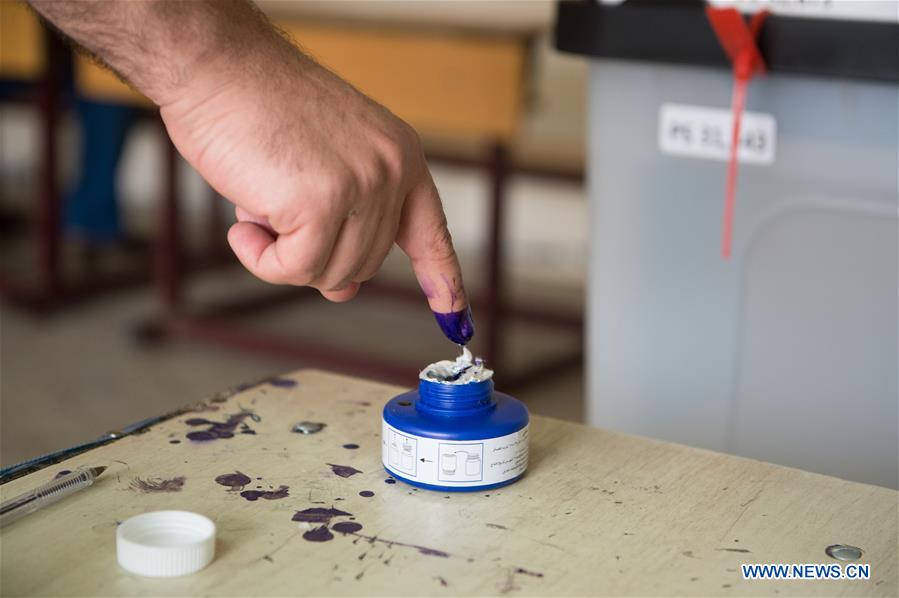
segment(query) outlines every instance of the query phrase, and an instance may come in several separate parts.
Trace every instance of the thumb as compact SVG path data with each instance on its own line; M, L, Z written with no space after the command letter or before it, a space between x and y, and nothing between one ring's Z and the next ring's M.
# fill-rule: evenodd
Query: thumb
M464 289L460 264L454 249L438 193L430 174L426 174L422 181L411 190L406 199L397 236L397 243L410 259L415 275L444 334L455 343L462 345L467 344L475 334L468 297Z

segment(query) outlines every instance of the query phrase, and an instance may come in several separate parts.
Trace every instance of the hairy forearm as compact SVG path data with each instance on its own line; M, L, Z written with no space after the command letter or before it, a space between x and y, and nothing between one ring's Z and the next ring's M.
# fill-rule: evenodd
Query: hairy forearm
M158 105L162 106L177 100L200 80L208 78L213 71L217 77L227 76L229 70L252 68L255 63L262 67L266 60L263 54L283 50L284 42L254 6L246 0L28 0L35 9L79 45L85 48Z
M395 242L408 254L431 307L448 337L456 343L466 343L474 332L467 297L437 190L429 173L420 142L411 127L297 50L246 0L29 0L50 22L103 61L160 106L159 114L175 147L212 187L235 204L238 221L229 232L229 242L242 263L260 278L273 283L311 285L332 301L346 301L377 272Z

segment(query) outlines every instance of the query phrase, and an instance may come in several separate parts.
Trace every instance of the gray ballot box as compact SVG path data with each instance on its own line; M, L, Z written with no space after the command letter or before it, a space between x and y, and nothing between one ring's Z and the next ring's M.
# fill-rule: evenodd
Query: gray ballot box
M750 82L742 127L732 258L723 260L720 249L734 77L700 3L629 1L612 6L590 2L561 2L557 9L556 46L589 57L588 187L591 235L588 301L588 420L594 425L732 453L850 479L894 487L899 486L899 441L897 437L897 203L899 112L899 25L896 18L837 18L833 15L769 15L757 40L769 73Z

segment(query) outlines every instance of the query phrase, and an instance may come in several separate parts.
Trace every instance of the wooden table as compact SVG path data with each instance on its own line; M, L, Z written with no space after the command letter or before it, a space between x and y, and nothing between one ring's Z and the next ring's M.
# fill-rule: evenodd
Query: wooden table
M80 464L109 466L97 485L11 525L2 531L2 595L530 595L748 595L847 594L895 596L897 592L897 492L692 448L594 429L543 417L533 417L530 470L525 479L509 487L484 493L450 494L415 490L401 483L389 484L380 463L380 407L402 389L307 369L204 404L199 411L180 414L139 435L126 437L0 487L4 499ZM186 509L209 515L218 525L218 555L209 568L189 577L160 580L141 578L120 570L115 562L116 523L139 513L159 509ZM740 573L740 563L828 563L824 548L838 542L862 547L873 578L868 581L744 581ZM311 508L338 509L330 524L353 520L364 527L354 536L335 532L331 541L310 542L303 535L317 525L294 521L295 513ZM217 476L241 471L253 480L244 490L275 493L248 501L239 491L216 483ZM202 442L188 441L186 434L211 428L201 420L232 423L234 437ZM290 432L294 423L304 420L327 423L326 429L310 436ZM336 476L329 464L349 466L362 472L348 477Z

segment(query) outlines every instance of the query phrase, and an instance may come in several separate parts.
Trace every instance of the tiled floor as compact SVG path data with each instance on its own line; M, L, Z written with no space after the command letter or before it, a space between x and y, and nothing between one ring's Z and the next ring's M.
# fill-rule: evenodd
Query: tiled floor
M132 329L141 319L154 312L156 304L152 291L145 289L119 294L47 317L37 317L6 306L0 312L0 462L4 466L89 439L105 432L207 397L220 390L244 382L305 366L298 363L183 341L143 348L133 341ZM347 304L335 305L317 299L244 318L239 323L295 338L316 338L366 351L403 358L422 364L451 355L455 348L441 337L425 304L399 303L363 296ZM516 393L534 412L577 421L583 420L582 371L573 370ZM572 335L516 326L508 343L515 367L525 367L543 353L568 348L578 342ZM199 300L234 293L236 289L259 290L247 274L235 271L205 277L191 294ZM514 285L517 296L544 297L536 286L522 293L522 285ZM580 289L566 291L573 304L579 302ZM556 303L567 294L553 288L551 294Z

